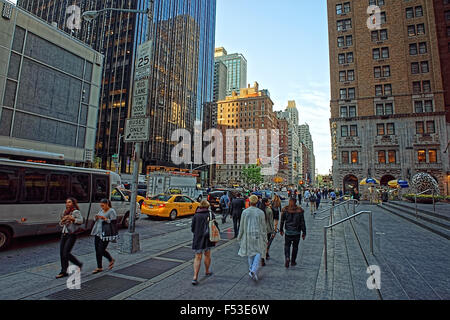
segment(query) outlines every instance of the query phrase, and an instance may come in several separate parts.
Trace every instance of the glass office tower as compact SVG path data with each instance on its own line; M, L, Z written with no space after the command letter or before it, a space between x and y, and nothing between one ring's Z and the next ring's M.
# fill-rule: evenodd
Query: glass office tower
M151 37L154 41L153 50L154 68L151 79L151 92L148 112L151 118L151 140L144 146L143 157L144 161L143 172L147 165L171 166L170 155L173 144L169 140L174 129L185 128L192 132L194 120L202 120L202 111L204 103L212 101L216 6L216 0L154 0L152 13ZM100 109L97 136L96 153L102 168L115 170L111 156L120 150L121 172L132 172L131 164L132 144L124 144L122 135L132 98L131 87L135 52L137 45L145 41L147 37L147 16L107 11L89 23L82 21L80 30L69 30L66 23L73 12L69 9L73 5L80 7L81 12L106 8L147 9L152 3L148 0L19 0L18 5L84 42L105 55Z
M172 166L170 156L172 148L176 143L170 141L172 132L180 127L193 132L194 121L203 119L203 108L206 103L212 101L214 66L215 23L216 15L216 0L155 0L152 31L154 68L151 79L151 93L149 101L149 113L151 117L151 141L145 145L143 154L144 166Z

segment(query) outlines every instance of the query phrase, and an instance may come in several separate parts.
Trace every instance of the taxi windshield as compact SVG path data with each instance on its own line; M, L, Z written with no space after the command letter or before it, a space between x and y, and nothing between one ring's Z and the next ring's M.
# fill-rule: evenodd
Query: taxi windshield
M173 196L169 195L156 195L158 196L151 197L150 200L152 200L166 202Z

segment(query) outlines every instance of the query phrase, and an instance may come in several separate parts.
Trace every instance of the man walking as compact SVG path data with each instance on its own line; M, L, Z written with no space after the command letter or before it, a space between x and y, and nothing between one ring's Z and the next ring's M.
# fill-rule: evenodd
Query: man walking
M225 192L220 199L219 202L222 214L222 224L225 224L226 222L226 218L229 212L229 206L230 200L228 194L228 192Z
M306 227L304 217L304 211L301 207L296 205L295 199L290 199L289 205L282 209L282 213L283 212L280 225L280 235L283 236L285 232L285 267L289 269L289 265L293 266L297 265L296 260L298 252L298 248L301 234L304 241L305 240L306 234ZM292 256L290 251L292 245Z
M306 207L308 207L308 205L310 194L309 190L307 189L304 194L304 198L306 203Z
M299 205L303 204L302 203L302 192L301 189L298 193L298 197Z
M239 233L239 229L242 213L245 208L245 201L242 197L240 193L238 193L236 198L232 200L231 205L231 209L230 209L233 222L234 230L234 238L236 238L237 237Z
M256 281L258 280L258 272L261 262L261 258L265 255L267 247L267 229L264 212L256 207L259 198L253 194L250 198L250 207L242 212L241 223L239 230L238 240L240 241L240 248L238 255L242 257L248 257L249 269L249 276Z

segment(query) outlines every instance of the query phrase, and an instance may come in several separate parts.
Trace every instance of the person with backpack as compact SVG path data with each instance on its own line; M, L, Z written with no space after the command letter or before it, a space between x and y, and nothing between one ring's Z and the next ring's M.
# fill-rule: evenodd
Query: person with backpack
M293 266L297 265L296 260L298 252L298 248L300 240L301 235L303 240L305 240L306 234L306 226L304 218L304 211L302 207L297 205L295 199L289 199L289 205L283 208L282 212L283 212L281 219L280 226L280 234L282 237L285 233L285 245L284 249L285 253L285 267L289 269L289 265ZM292 255L291 252L291 246L292 248Z
M320 205L321 199L322 195L321 197L321 193L319 189L316 194L316 210L318 210Z
M262 201L263 204L262 209L265 215L265 219L267 230L267 245L266 254L262 257L261 264L263 266L265 266L265 260L267 260L270 258L269 253L270 246L276 233L278 221L278 218L276 221L275 219L273 211L271 207L271 203L269 199L265 197Z
M215 245L215 243L210 241L210 237L208 232L205 232L208 228L210 218L215 219L215 215L209 210L210 205L208 201L203 200L200 204L196 211L192 220L191 229L193 236L192 248L195 254L194 265L194 276L192 281L192 285L198 285L198 276L200 268L203 254L204 255L205 275L208 277L212 275L212 272L210 271L211 259L211 250Z
M336 195L335 191L333 189L331 190L330 191L330 198L332 202L333 207L335 205Z
M71 253L77 239L77 232L84 221L82 216L76 198L68 198L66 201L66 209L61 217L59 225L63 227L62 234L60 244L60 249L61 271L56 277L57 279L69 276L67 272L69 265L69 261L79 267L81 273L82 263L74 256Z
M317 197L314 191L311 191L309 198L310 206L310 211L311 215L314 215L316 211L316 203Z
M225 224L227 216L228 216L229 210L230 199L228 195L228 192L225 192L222 196L219 201L220 206L222 215L222 224Z

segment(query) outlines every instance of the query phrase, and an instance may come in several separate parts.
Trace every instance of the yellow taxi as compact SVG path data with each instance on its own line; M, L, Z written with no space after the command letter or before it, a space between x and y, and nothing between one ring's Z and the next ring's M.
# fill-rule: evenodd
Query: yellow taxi
M131 198L131 195L132 191L127 189L120 189L121 192L126 196L127 200ZM142 203L147 199L145 197L138 195L137 194L136 201L136 202L140 204L142 207Z
M200 204L197 202L186 196L178 194L161 194L150 198L143 202L141 208L141 214L145 214L149 216L152 216L168 218L171 220L175 220L177 217L182 216L194 215L197 209Z

